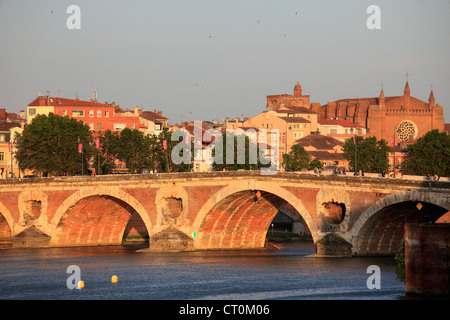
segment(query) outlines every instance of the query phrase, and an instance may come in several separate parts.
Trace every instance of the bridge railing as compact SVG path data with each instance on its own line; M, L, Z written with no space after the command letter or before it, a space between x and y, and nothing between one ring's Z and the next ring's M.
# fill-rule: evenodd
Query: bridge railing
M0 179L0 184L44 182L55 181L82 181L87 180L91 181L102 180L135 180L174 178L184 178L199 177L204 178L222 176L227 177L240 176L258 176L262 174L258 171L242 170L234 171L190 172L162 173L128 174L123 174L119 175L115 174L91 176L58 176L43 178L43 177L4 179ZM445 183L450 182L450 177L441 177L437 180L429 179L425 176L403 175L397 174L395 178L391 175L386 174L385 177L377 173L365 173L364 176L354 176L354 172L346 172L346 174L336 174L332 171L323 171L316 173L312 170L309 171L279 172L273 176L292 176L301 175L306 176L308 175L320 177L332 177L338 179L346 177L346 179L351 178L365 180L375 179L379 180L382 179L400 181L422 182ZM264 175L269 178L272 175Z
M412 181L435 181L450 182L450 177L439 177L436 181L432 175L430 179L426 176L404 175L400 173L395 175L395 177L391 174L386 173L384 178L381 173L365 173L364 176L356 175L362 179L367 178L373 178L396 179L400 179ZM348 170L345 175L343 174L336 174L332 171L327 170L317 173L312 170L308 171L299 171L295 173L298 173L316 175L323 175L344 176L342 177L349 176L354 176L354 172Z

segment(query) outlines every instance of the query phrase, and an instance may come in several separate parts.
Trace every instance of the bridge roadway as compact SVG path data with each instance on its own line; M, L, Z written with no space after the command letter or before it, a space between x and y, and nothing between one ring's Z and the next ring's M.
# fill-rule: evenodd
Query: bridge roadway
M125 236L137 235L149 237L149 250L189 250L262 248L271 222L278 211L290 212L296 223L303 223L311 233L318 254L355 256L360 255L390 255L396 253L398 244L403 241L404 222L434 222L450 210L450 181L417 181L413 179L392 179L364 177L325 175L313 175L305 173L279 173L272 175L261 175L259 171L236 171L229 172L187 173L62 177L4 180L0 181L0 241L4 247L45 247L121 245Z

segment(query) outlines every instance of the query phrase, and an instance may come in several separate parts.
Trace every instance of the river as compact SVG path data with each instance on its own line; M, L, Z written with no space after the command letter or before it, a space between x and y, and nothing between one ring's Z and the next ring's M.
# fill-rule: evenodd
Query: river
M310 257L315 251L312 243L304 242L287 244L284 250L209 251L170 253L137 252L135 247L96 247L17 249L0 250L0 299L5 300L39 299L50 300L112 300L243 300L340 299L358 300L365 299L395 300L405 298L404 285L395 278L393 257L324 258ZM66 269L72 265L77 265L80 269L80 275L85 284L84 289L69 289L66 282L72 274ZM380 289L368 289L366 282L371 274L366 272L369 265L377 265L380 269ZM111 283L111 278L115 274L118 278L118 283Z

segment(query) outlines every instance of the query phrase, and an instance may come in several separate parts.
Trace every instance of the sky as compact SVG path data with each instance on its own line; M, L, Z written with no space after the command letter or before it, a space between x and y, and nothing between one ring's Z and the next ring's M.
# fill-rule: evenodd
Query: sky
M402 95L408 77L412 96L427 102L432 86L437 103L443 106L445 122L450 123L450 0L417 1L413 0L382 1L378 0L303 0L229 0L225 1L205 0L95 0L0 0L0 107L17 114L40 94L90 100L95 89L99 102L114 102L125 109L137 106L148 111L161 110L171 124L193 120L222 120L227 117L252 117L266 108L266 95L293 94L294 85L299 82L311 101L323 104L340 99L378 96L382 86L386 97ZM373 13L366 13L370 4L380 7L380 29L368 29L367 24ZM80 29L68 29L67 20L72 21L72 12L66 13L70 4L80 7Z

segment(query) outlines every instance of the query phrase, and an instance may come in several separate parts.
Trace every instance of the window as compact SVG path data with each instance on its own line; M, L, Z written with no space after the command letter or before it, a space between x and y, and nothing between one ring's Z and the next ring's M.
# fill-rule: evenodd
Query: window
M89 115L90 117L94 117L94 110L89 110Z
M35 116L36 114L36 108L30 108L29 111L29 116Z
M109 117L109 110L105 110L105 117Z
M0 152L0 162L3 162L5 159L5 153L4 152Z
M62 111L62 115L65 116L67 116L67 109L63 109Z
M102 114L101 110L97 110L97 117L101 117L101 113Z
M161 124L155 124L155 130L161 130Z
M72 110L72 117L84 117L84 110Z
M90 130L94 130L94 124L92 123L89 124Z
M0 135L0 142L5 142L5 135L1 134L3 135Z
M97 123L97 130L100 131L102 130L102 123Z
M131 127L132 130L135 129L135 124L133 123L132 122Z
M114 130L119 131L120 131L125 128L126 128L126 124L124 123L115 123L114 126Z

